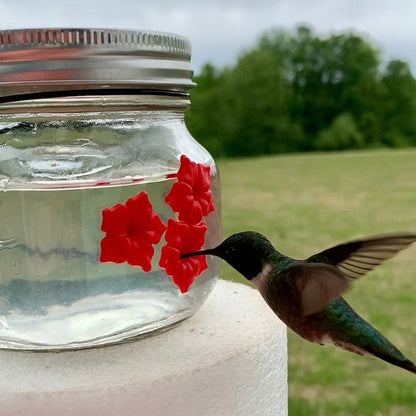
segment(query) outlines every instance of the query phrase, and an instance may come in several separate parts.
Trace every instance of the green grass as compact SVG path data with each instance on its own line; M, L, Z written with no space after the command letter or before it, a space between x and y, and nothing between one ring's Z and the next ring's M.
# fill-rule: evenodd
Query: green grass
M266 234L281 252L301 259L345 240L377 234L398 231L416 231L416 148L396 151L384 150L356 152L278 156L236 160L219 160L219 167L222 181L224 237L242 230L255 230ZM362 415L395 416L416 414L416 376L381 361L362 357L343 351L332 346L321 347L308 343L289 331L289 410L291 416ZM345 297L354 308L382 332L410 359L416 359L416 244L400 254L357 282ZM227 265L222 270L222 278L243 282L242 278Z

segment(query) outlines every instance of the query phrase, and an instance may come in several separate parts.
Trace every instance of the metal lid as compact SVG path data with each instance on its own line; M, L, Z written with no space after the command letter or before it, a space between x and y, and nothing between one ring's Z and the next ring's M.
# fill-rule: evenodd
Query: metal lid
M116 89L158 90L178 92L185 92L195 86L192 80L193 72L190 65L191 49L190 42L184 37L166 33L122 30L94 29L24 29L0 31L0 97L53 92L78 90L82 91L106 89L110 91Z

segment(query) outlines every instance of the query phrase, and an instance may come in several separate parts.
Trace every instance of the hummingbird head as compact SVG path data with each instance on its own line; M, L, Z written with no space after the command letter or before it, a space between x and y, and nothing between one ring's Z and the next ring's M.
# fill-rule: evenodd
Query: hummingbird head
M212 255L217 256L223 259L247 279L250 280L257 276L262 270L264 265L268 260L270 254L276 251L271 243L260 233L250 231L233 234L216 247L200 251L185 254L180 257L184 258L201 255Z

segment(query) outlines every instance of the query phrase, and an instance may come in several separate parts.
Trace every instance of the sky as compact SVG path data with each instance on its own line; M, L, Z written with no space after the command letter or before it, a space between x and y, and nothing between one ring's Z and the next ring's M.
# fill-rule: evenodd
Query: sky
M401 59L409 63L416 76L416 1L412 0L214 0L105 0L98 1L78 0L65 1L37 0L33 4L25 0L0 0L0 30L21 28L60 27L127 29L160 31L180 34L189 38L192 44L192 64L197 74L204 63L209 62L220 68L235 63L240 54L254 46L262 34L271 29L278 28L293 30L299 25L304 24L323 36L351 30L369 40L373 45L381 50L383 60Z

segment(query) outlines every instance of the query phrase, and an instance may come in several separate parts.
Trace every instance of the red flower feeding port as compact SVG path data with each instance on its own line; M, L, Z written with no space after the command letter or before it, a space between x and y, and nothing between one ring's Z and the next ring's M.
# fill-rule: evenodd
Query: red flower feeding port
M189 225L183 222L169 220L165 238L167 243L162 249L161 257L159 265L166 270L166 273L172 277L174 282L178 286L182 293L186 293L196 277L209 267L205 256L193 257L181 259L180 255L200 250L204 244L207 227L205 223L201 223L197 225Z
M207 226L203 219L215 210L211 189L210 167L205 165L193 162L186 156L182 155L180 168L177 174L177 181L173 185L165 201L178 216L179 221L168 219L167 228L153 208L146 192L142 192L136 196L131 198L124 204L120 203L111 208L105 208L102 213L103 219L101 228L106 235L101 242L101 262L127 263L132 266L140 266L146 272L151 271L151 262L155 251L153 245L158 244L166 230L165 238L166 242L162 249L159 264L173 280L182 293L186 293L193 282L208 266L205 256L181 259L181 254L200 250L204 245Z
M101 262L109 262L122 263L126 261L129 265L136 266L141 266L143 270L147 272L151 270L151 261L155 251L153 245L159 243L166 227L161 220L158 215L154 212L147 193L143 191L136 196L131 198L125 204L118 204L111 208L107 208L102 211L103 219L101 228L106 235L101 242Z
M193 162L184 155L181 158L181 165L177 175L178 181L172 187L171 191L164 201L170 205L173 211L179 213L179 220L189 224L197 224L201 222L203 217L207 217L209 213L215 210L211 190L210 167L205 165Z

